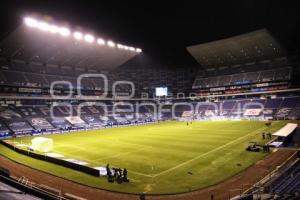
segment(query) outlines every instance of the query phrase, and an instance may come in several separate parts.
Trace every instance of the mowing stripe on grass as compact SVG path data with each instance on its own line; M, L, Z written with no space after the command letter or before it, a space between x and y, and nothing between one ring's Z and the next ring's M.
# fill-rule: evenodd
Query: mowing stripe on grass
M83 158L79 156L75 156L72 154L64 152L61 152L56 150L56 151L53 152L63 154L68 156L66 157L72 158L76 158L76 159L89 162L90 164L101 165L106 166L107 163L97 162L94 161L96 160L92 160L85 158ZM138 172L132 170L128 170L128 172L132 172L131 173L147 177L151 177L152 179L153 175L146 174ZM144 149L146 149L145 147ZM131 153L133 153L132 151Z
M178 165L161 172L151 176L154 178L163 175L167 173L183 166L189 163L205 156L209 154L219 150L223 148L233 144L242 139L248 137L252 135L256 135L253 133L255 133L264 129L266 129L267 128L264 127L260 128L251 132L250 133L243 136L221 146L198 156L192 159L186 161Z
M149 146L150 147L146 147L142 148L132 151L130 151L122 153L116 154L112 156L108 156L93 160L95 161L99 161L111 158L114 158L129 154L141 151L146 149L153 148Z
M104 166L108 163L113 167L126 167L129 173L130 183L121 185L108 183L106 179L91 176L83 174L75 170L71 170L54 164L50 164L11 152L0 145L1 153L27 165L58 176L91 186L114 191L139 194L147 188L148 194L165 194L185 192L201 188L221 182L247 168L265 156L265 153L248 153L244 150L248 142L254 140L260 143L267 142L261 138L260 132L272 132L283 126L287 122L272 122L272 127L266 127L265 122L257 121L241 121L237 122L227 121L225 122L193 122L193 125L187 127L185 122L163 122L159 124L153 124L145 126L121 128L114 128L103 131L98 130L84 131L76 133L51 135L44 136L54 139L55 146L53 152L61 152L65 157L85 161L92 167ZM26 137L24 138L15 138L14 141L30 143L32 137ZM229 163L242 163L241 167L230 167ZM187 176L187 171L195 172L194 176ZM157 126L159 129L152 129ZM264 127L267 129L259 129Z
M141 146L139 147L143 146L144 148L144 145L143 145L132 143L123 142L118 140L106 139L102 139L104 138L98 139L98 138L94 141L99 141L106 142L115 143L129 145Z

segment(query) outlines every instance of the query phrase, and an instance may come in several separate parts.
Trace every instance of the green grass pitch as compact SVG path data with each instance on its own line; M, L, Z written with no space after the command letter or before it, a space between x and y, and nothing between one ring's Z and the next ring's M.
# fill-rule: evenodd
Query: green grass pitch
M104 189L121 192L132 193L166 194L186 192L198 189L221 182L245 169L264 157L265 153L245 152L249 141L256 141L262 144L261 132L266 131L274 132L283 126L288 122L279 121L273 122L271 127L266 127L263 121L226 121L204 122L194 122L188 126L183 122L174 122L161 122L153 124L77 132L44 136L54 139L54 152L61 154L67 158L71 158L87 162L88 166L95 167L104 166L108 163L112 166L127 168L130 182L121 184L113 183L108 183L106 177L94 177L83 173L46 162L33 159L15 152L1 145L0 153L18 162L49 173L87 185ZM14 141L25 144L30 143L32 137L15 138Z

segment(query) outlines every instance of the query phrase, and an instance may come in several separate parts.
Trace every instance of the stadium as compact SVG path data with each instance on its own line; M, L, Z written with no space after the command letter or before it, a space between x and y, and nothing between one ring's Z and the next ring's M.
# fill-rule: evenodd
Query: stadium
M270 2L257 3L253 1L215 6L208 3L199 8L197 4L179 5L152 5L122 4L114 5L96 3L90 5L86 2L29 1L24 3L9 2L3 3L5 22L1 19L0 53L0 200L25 200L95 200L99 199L134 200L188 200L262 200L267 199L300 200L300 135L299 122L300 116L299 17L295 6Z

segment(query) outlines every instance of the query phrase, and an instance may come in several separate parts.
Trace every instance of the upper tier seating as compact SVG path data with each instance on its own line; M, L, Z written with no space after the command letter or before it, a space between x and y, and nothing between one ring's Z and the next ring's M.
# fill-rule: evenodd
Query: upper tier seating
M78 87L77 82L77 77L82 74L88 73L101 74L106 74L108 81L108 89L110 90L114 81L130 81L134 83L135 87L135 92L146 92L151 93L155 91L155 87L159 87L164 86L169 87L171 91L175 93L189 91L191 88L192 83L195 77L195 73L196 69L176 69L176 70L152 68L146 67L129 67L119 68L111 73L100 71L96 69L91 69L66 66L57 66L39 63L26 63L22 61L7 61L6 59L0 58L0 84L20 86L49 87L53 81L67 81L71 82L73 87ZM85 78L82 81L82 89L100 90L104 89L104 83L103 79L95 77ZM122 85L116 88L117 92L125 92L127 93L131 91L129 86ZM210 84L215 84L215 81L210 81ZM67 88L67 86L63 86L63 88Z
M223 75L207 77L203 77L203 75L198 76L195 80L193 86L194 89L201 88L206 88L222 86L237 85L241 84L254 83L258 83L274 81L285 81L290 79L291 77L291 68L289 67L283 67L285 68L280 68L276 69L260 71L241 73L235 73L231 75Z

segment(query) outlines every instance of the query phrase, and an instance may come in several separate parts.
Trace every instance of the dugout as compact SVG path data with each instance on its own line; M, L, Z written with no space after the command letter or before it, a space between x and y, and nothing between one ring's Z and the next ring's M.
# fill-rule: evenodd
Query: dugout
M296 133L296 132L298 125L299 124L293 123L288 123L282 128L276 132L271 134L277 138L269 145L277 147L281 146L285 147L289 146L292 142L293 138Z

